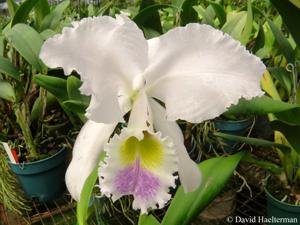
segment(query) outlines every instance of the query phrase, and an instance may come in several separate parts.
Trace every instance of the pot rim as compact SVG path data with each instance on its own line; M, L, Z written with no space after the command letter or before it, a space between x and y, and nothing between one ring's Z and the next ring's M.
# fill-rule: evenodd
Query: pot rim
M49 157L36 161L32 162L26 162L18 163L14 163L10 161L8 161L9 164L14 165L33 165L46 161L55 157L65 150L65 147L62 147L59 151Z
M281 201L272 195L268 189L267 188L267 182L270 177L270 175L266 177L264 181L264 190L268 197L270 197L274 202L283 206L286 206L291 207L291 208L300 210L300 205L295 205L285 202Z

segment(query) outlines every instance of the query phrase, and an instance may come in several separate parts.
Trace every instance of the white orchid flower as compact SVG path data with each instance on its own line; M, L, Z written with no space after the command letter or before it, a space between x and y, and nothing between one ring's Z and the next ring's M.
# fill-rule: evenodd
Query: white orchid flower
M88 121L80 131L74 147L72 161L66 173L66 184L72 196L78 201L85 180L96 165L101 151L106 151L107 158L100 164L99 177L101 192L115 200L124 195L134 195L133 207L139 209L144 213L151 208L163 207L170 198L169 188L175 186L175 174L177 170L185 191L193 191L200 185L201 175L197 166L190 158L183 143L183 136L175 120L180 119L196 123L219 116L232 104L236 104L241 97L248 99L264 94L260 88L260 80L266 66L256 57L252 55L239 43L226 34L207 25L193 24L175 28L159 37L148 40L144 38L142 31L129 19L123 15L117 15L115 19L107 16L84 19L74 23L72 27L64 28L62 33L47 40L43 45L40 56L44 63L50 67L62 67L66 75L75 70L80 74L83 82L81 92L92 97L86 114ZM128 126L121 131L120 135L116 134L109 140L117 124L124 121L123 116L131 110ZM165 107L161 106L155 98L164 103Z

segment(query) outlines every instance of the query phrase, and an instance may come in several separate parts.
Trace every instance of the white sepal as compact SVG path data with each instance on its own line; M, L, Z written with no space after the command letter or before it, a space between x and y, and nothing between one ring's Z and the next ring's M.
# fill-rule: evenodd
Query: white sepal
M81 191L86 179L97 165L101 151L103 151L103 146L108 140L115 128L117 124L104 124L98 123L88 120L84 125L80 131L79 135L78 135L73 149L73 153L72 160L67 170L65 177L67 187L71 195L76 201L80 200Z

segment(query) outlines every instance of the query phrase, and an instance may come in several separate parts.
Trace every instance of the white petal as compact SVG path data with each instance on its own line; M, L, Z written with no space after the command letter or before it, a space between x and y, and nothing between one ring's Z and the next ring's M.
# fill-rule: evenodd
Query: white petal
M139 30L135 23L128 19L126 16L120 15L115 18L105 16L103 17L86 18L78 22L73 23L73 27L69 28L64 28L61 34L56 35L45 42L41 50L40 56L44 63L52 68L57 67L63 67L66 75L75 70L81 75L81 79L83 83L81 90L84 94L91 95L94 99L88 109L87 117L98 122L110 123L122 121L122 113L120 109L117 97L123 93L120 92L130 92L132 88L132 79L143 71L148 62L147 50L148 46L141 30Z
M99 160L99 156L102 150L104 145L108 140L116 126L116 124L104 124L98 123L88 120L84 125L80 131L78 135L73 149L73 153L72 160L67 170L65 178L67 187L71 195L76 201L80 201L80 195L81 191L86 179L90 174L97 164Z
M211 119L223 113L232 104L236 104L241 96L247 99L264 94L260 87L260 80L265 69L264 65L257 56L252 55L238 42L233 39L228 35L207 25L194 24L190 24L185 27L176 28L161 36L148 41L149 47L149 58L150 64L143 75L146 80L148 88L148 95L160 99L166 104L167 118L171 120L181 119L193 122L201 122L204 120Z
M176 122L166 120L166 116L165 109L154 100L150 98L150 103L152 111L153 119L154 123L154 127L157 131L161 131L165 135L170 137L175 144L179 160L179 177L185 192L190 192L195 190L200 185L202 178L201 173L196 163L192 160L190 158L184 145L184 139L181 130Z

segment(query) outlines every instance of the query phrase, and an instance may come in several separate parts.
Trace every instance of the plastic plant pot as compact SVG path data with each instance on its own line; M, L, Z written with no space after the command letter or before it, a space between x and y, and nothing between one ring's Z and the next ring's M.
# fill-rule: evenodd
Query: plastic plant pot
M29 163L24 163L16 164L9 162L9 164L12 170L16 175L25 193L28 197L32 199L36 199L43 202L53 200L61 196L65 189L65 175L67 164L67 151L64 149L62 149L54 155L48 158L41 160Z
M216 119L214 122L215 126L216 129L223 133L228 134L242 136L244 135L251 124L252 122L252 120L248 118L249 119L237 120L236 121ZM221 140L223 141L225 145L223 147L224 151L228 153L229 153L235 150L239 147L239 143L238 143L234 141L226 140Z
M264 189L267 199L267 217L270 221L271 222L267 225L275 225L279 224L283 225L298 224L300 223L300 206L288 204L277 199L267 190L266 185ZM266 184L267 182L267 178L265 182Z

